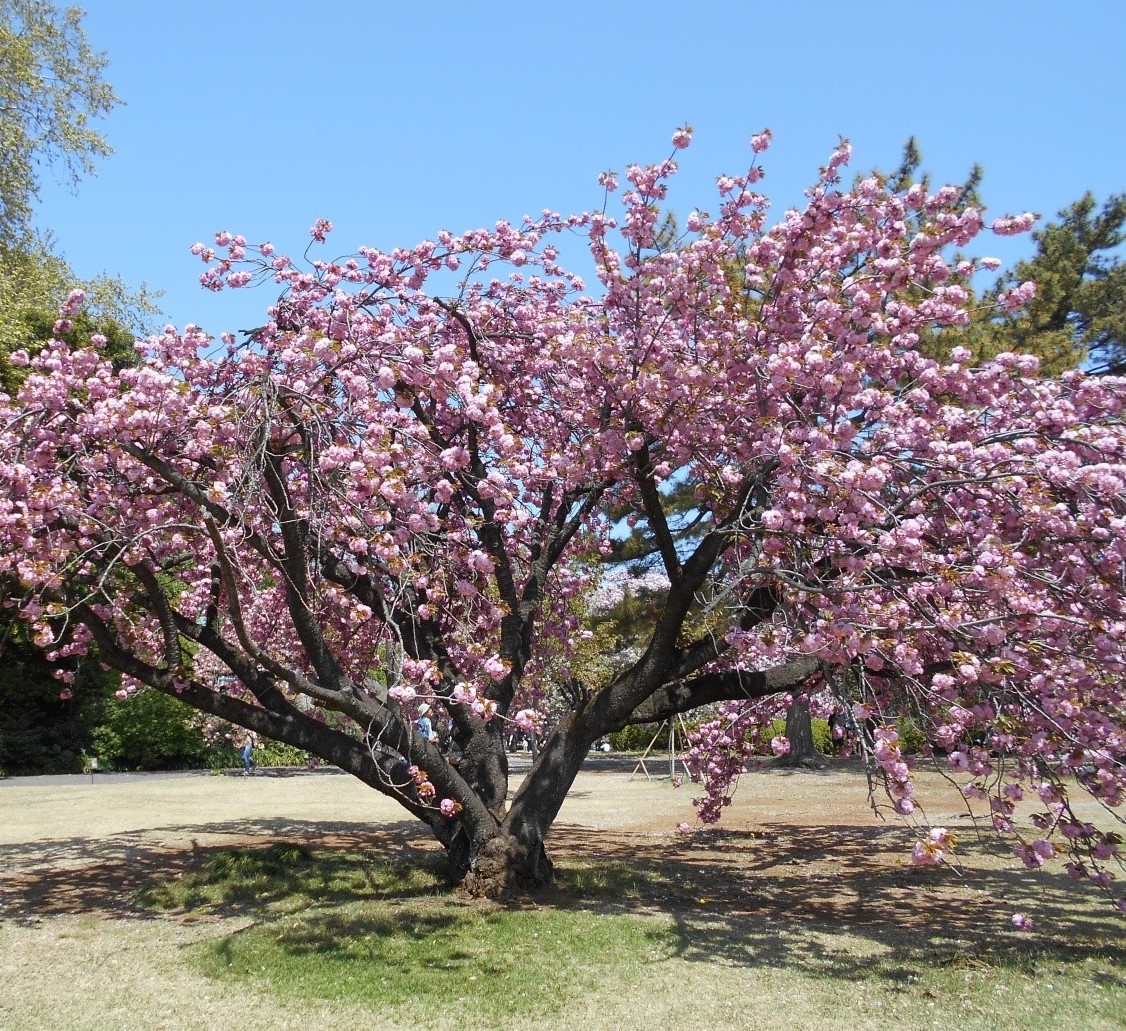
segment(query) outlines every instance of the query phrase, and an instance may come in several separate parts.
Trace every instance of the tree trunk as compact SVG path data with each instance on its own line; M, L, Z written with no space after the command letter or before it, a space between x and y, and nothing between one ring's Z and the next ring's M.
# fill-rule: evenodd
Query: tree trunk
M501 833L486 840L471 860L469 868L460 882L460 889L470 896L497 899L542 888L553 882L553 867L542 842L525 845L512 836Z
M795 697L791 704L787 716L785 734L790 743L790 751L778 760L779 765L790 768L823 769L826 765L825 757L817 750L813 737L811 717L808 702Z
M502 822L506 814L509 775L508 760L503 735L499 719L473 735L463 743L458 772L490 812L498 824Z

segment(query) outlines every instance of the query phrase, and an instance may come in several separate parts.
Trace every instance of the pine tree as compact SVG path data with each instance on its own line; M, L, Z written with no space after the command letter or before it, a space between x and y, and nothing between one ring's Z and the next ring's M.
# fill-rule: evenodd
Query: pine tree
M998 291L1028 280L1037 283L1037 295L1025 309L993 326L998 339L1007 342L1010 350L1041 355L1049 371L1086 361L1094 371L1126 372L1126 265L1119 250L1126 239L1126 192L1110 196L1100 208L1094 194L1089 192L1058 214L1058 219L1032 234L1038 248L1033 258L1015 265L998 283Z

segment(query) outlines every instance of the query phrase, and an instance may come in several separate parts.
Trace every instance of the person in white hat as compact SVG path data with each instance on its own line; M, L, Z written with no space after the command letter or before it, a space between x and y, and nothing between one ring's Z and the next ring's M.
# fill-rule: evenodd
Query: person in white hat
M438 738L429 715L431 711L431 707L428 703L424 703L418 707L419 717L416 724L418 732L424 741L433 744L437 743Z

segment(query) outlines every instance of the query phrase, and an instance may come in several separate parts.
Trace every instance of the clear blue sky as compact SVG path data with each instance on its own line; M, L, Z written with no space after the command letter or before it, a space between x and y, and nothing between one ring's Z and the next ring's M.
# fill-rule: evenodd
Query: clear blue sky
M197 286L202 266L187 249L222 228L299 254L317 217L332 219L331 255L352 252L360 243L389 248L550 208L568 213L600 205L599 171L666 157L672 130L687 121L697 130L670 203L680 211L711 206L713 177L746 169L751 134L769 125L775 132L764 187L778 213L797 202L841 134L853 141L853 170L895 166L905 138L916 135L935 180L960 181L976 161L985 165L984 196L992 213L1031 210L1051 216L1090 188L1101 197L1126 190L1126 87L1122 69L1126 5L1119 0L1037 4L1004 0L822 2L671 0L629 4L593 0L315 4L304 0L87 0L85 25L92 44L110 55L108 79L125 102L102 125L115 152L72 196L46 173L39 221L82 277L104 272L166 292L161 303L170 322L200 324L213 333L260 324L273 296L262 290L215 297ZM1030 252L1030 243L991 240L980 249L1009 261Z

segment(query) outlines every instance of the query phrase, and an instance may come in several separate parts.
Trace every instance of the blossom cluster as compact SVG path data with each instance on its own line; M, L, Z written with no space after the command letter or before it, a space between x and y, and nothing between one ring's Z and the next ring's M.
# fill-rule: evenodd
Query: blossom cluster
M926 838L913 846L911 857L911 865L922 866L934 865L949 861L949 857L957 845L957 839L955 834L946 827L933 827Z

